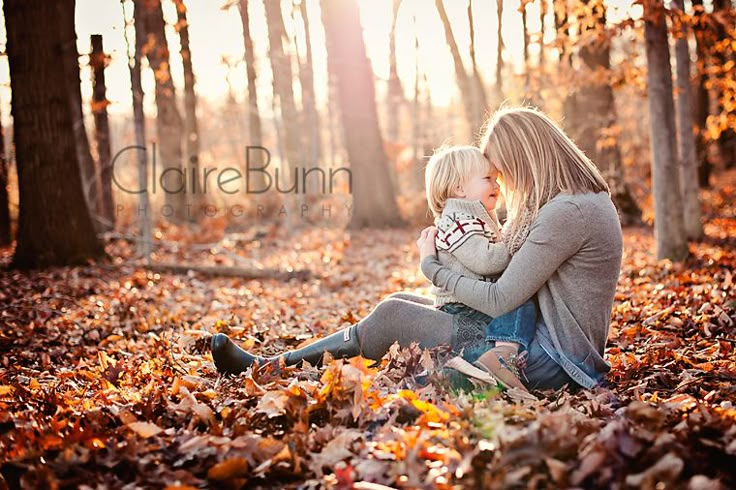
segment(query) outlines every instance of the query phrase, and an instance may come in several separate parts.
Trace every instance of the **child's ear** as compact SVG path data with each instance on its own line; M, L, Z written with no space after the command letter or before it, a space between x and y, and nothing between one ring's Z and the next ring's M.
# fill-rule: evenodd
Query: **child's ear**
M462 185L459 185L454 188L454 193L456 197L461 198L465 198L466 195L464 189Z

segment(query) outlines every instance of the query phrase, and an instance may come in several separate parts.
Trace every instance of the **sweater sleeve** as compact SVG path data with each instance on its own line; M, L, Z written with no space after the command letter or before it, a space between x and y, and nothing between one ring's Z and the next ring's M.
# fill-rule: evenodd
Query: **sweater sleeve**
M582 246L585 234L585 224L582 213L576 204L565 200L549 202L542 208L530 231L529 235L497 282L491 283L464 277L441 265L435 256L426 257L422 260L421 267L424 274L434 285L450 292L461 302L493 317L497 317L514 309L530 299L567 259L574 255Z
M505 270L508 265L511 258L506 247L503 243L495 243L491 242L484 235L474 234L465 239L452 253L460 262L464 266L471 271L482 276L486 276L499 274Z

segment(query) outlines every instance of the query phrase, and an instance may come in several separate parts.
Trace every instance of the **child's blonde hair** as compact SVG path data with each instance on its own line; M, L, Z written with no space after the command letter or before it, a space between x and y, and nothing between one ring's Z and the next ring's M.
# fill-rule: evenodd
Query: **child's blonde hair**
M453 197L456 189L464 184L475 174L488 171L490 165L478 147L470 146L455 146L453 147L442 147L436 150L430 159L425 170L425 183L426 195L429 207L435 217L440 216L448 199Z
M532 108L504 108L497 111L488 121L480 147L485 157L500 169L503 179L503 190L510 218L519 217L526 207L526 214L531 219L535 218L540 207L561 192L576 193L610 191L607 184L594 164L563 131L558 125L542 112ZM510 220L511 227L524 225L521 220ZM509 230L512 237L516 230Z

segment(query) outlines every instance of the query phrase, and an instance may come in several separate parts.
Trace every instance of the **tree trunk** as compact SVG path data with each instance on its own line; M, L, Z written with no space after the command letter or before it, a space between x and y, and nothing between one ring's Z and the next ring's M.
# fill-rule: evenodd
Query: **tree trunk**
M268 29L270 59L273 75L273 85L274 93L278 100L284 132L284 146L286 158L286 162L282 162L283 175L293 175L293 170L300 166L304 161L303 148L304 148L301 131L300 114L296 107L293 90L293 75L290 57L286 54L282 42L286 36L280 0L265 0L265 7ZM288 183L278 183L280 189L294 189L295 193L304 192L298 188L298 178L290 188ZM290 168L291 172L286 171Z
M592 12L596 16L594 26L584 33L585 44L580 47L579 56L587 70L587 77L579 82L579 87L566 98L564 105L567 126L571 135L580 147L594 162L599 168L609 184L613 200L618 210L623 225L633 225L641 223L641 211L627 185L620 149L617 142L617 121L613 89L604 77L610 71L610 43L605 32L605 10L602 2L595 0Z
M420 167L420 159L422 126L430 121L428 120L423 120L420 108L421 87L420 82L421 77L419 56L419 40L417 28L415 29L414 44L414 54L415 80L413 94L411 120L412 118L412 155L410 164L409 181L406 187L412 192L420 191L424 189L424 179L419 177L418 167ZM416 16L415 19L414 17L416 27Z
M399 141L400 137L399 133L400 123L400 109L405 103L405 99L401 82L398 76L396 53L396 43L395 36L397 17L402 0L393 0L393 16L389 42L389 75L387 91L387 134L390 141Z
M70 111L76 151L81 173L83 193L87 202L87 208L92 219L92 223L97 233L103 232L106 228L104 220L96 212L96 204L98 200L98 180L96 176L95 163L92 157L88 138L81 109L82 101L80 88L69 85L69 93L65 100L71 106ZM76 63L63 63L66 80L79 79L78 52L75 45L63 44L59 47L65 59L71 59L75 57ZM76 33L73 34L76 40Z
M695 145L692 94L690 82L690 56L688 44L688 28L683 24L681 28L681 37L677 38L675 46L676 53L677 87L678 98L677 103L678 150L681 167L681 182L683 194L684 224L687 237L691 239L700 239L703 235L703 227L701 221L701 213L698 195L698 177ZM683 0L672 0L672 6L684 15Z
M523 44L523 56L524 78L524 97L526 100L529 96L530 84L529 47L530 39L529 35L527 8L530 0L522 0L520 9L522 18L522 28L523 34L522 38Z
M554 17L556 33L556 39L555 43L559 53L559 61L563 61L567 54L567 45L569 41L568 25L567 0L553 0Z
M177 11L177 29L180 39L180 52L182 59L184 77L185 139L186 168L189 173L189 179L191 183L188 196L188 202L195 211L188 216L190 221L194 221L200 206L206 204L206 197L204 193L204 182L200 182L200 164L199 160L200 146L199 128L197 114L197 97L195 91L195 79L191 57L190 42L188 27L187 8L183 0L174 0Z
M165 28L161 0L134 0L136 23L141 23L147 36L147 40L144 50L155 77L155 96L157 108L157 130L160 148L160 162L159 167L163 169L160 175L160 190L165 196L165 207L162 211L163 216L174 223L183 223L187 217L186 201L187 181L182 170L182 150L181 139L183 132L183 122L176 103L176 94L170 69L168 44L165 35ZM159 176L155 176L158 182Z
M97 218L102 224L105 231L113 231L115 222L112 188L112 160L110 130L107 111L106 86L104 71L107 63L107 56L104 52L102 35L91 35L91 41L92 51L90 57L90 64L93 70L94 81L93 86L92 111L94 116L96 141L97 145L97 186L95 207Z
M142 22L136 22L135 27L135 44L132 56L129 60L129 68L131 83L131 88L135 141L137 149L136 156L139 189L147 189L147 155L145 129L145 116L143 106L144 93L142 86L142 72L141 65L148 36ZM139 194L139 210L138 214L140 238L138 244L138 253L143 256L149 265L151 261L152 244L151 223L151 213L148 192L146 191ZM128 53L130 53L130 46L126 46ZM129 41L126 35L126 45Z
M652 161L652 183L655 206L655 237L658 259L684 260L688 254L688 247L684 228L675 131L675 120L671 68L664 10L661 0L644 0L646 58L647 62L647 80Z
M96 235L82 188L78 141L79 133L74 127L82 118L79 70L74 24L75 0L5 0L4 9L7 31L7 52L11 79L12 107L18 174L20 207L17 243L12 267L31 268L85 263L87 259L104 256L104 250Z
M391 185L383 143L379 128L376 106L374 80L371 65L366 53L357 3L353 0L322 0L322 14L326 37L328 70L334 74L341 118L344 131L345 142L352 173L354 204L350 228L399 226L403 224Z
M720 69L725 71L727 64L733 64L736 60L733 59L734 51L731 47L733 41L728 26L733 26L735 22L733 14L728 12L733 8L731 0L713 0L713 11L715 15L722 14L721 18L717 20L716 34L719 47L715 54L715 60ZM717 140L717 146L721 164L726 168L736 168L736 131L730 126L723 128ZM730 111L729 107L730 103L725 86L727 78L733 80L727 71L720 75L721 80L716 84L717 102L717 114L727 115Z
M244 58L246 65L248 88L248 92L247 96L249 112L248 116L249 124L249 141L248 146L259 147L263 146L262 127L258 103L258 95L256 79L256 73L255 58L249 23L249 0L239 0L238 6L242 25L244 44ZM246 156L251 168L261 168L264 164L263 152L259 151L248 152ZM252 188L254 190L265 190L266 184L265 175L261 172L255 172Z
M445 36L452 55L458 87L463 101L466 116L471 129L471 136L482 124L485 113L485 109L477 105L473 95L473 86L463 64L458 47L453 34L450 21L447 15L444 5L444 0L434 0L441 20L444 27Z
M0 246L6 246L12 244L11 223L9 208L8 183L8 163L6 157L5 141L4 132L4 128L0 124Z
M539 56L539 70L540 74L544 73L546 62L545 58L546 54L546 49L544 40L545 30L545 19L547 12L547 0L539 0L540 16L539 48L540 49Z
M496 95L499 102L504 100L503 89L503 81L502 77L503 67L503 50L504 46L502 34L503 0L496 0L497 10L497 18L498 22L497 37L496 68L496 76L495 85Z
M472 80L474 104L478 108L483 112L480 116L480 123L475 129L477 132L485 121L487 114L489 108L483 81L480 73L478 69L475 48L475 34L473 10L473 0L469 0L467 10L469 26L469 48L472 65Z
M337 92L335 79L335 75L328 70L327 89L328 94L327 101L329 148L330 148L330 166L334 168L337 164L338 156L342 155L342 150L344 147L338 121L340 117L336 101L337 97Z
M322 152L320 124L320 120L316 105L316 100L314 84L313 61L313 56L311 40L310 22L308 16L306 0L300 0L300 13L304 27L306 44L306 61L300 63L300 81L302 89L302 101L305 114L305 129L308 136L308 147L309 162L310 166L317 166L321 158Z
M701 188L710 188L710 176L712 169L708 153L708 143L705 130L710 108L710 96L707 88L708 76L707 72L708 60L706 34L708 29L702 24L703 10L703 0L692 0L695 21L694 28L696 42L697 64L697 71L695 103L695 124L697 128L696 143L696 148L698 171L698 183Z

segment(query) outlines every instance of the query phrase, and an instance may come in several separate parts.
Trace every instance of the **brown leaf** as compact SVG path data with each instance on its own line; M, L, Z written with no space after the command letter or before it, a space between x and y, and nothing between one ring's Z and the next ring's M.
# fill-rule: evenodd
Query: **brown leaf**
M127 427L135 432L141 437L145 439L159 434L164 430L157 425L149 422L134 422L127 424Z
M581 462L580 465L573 473L570 480L573 485L578 486L589 476L598 470L598 468L606 461L606 454L601 451L592 451L585 456Z
M208 471L207 474L208 479L216 481L224 481L245 476L248 471L248 463L243 457L232 457L224 460L211 467Z
M680 474L684 467L684 461L672 453L668 453L651 467L643 472L638 474L628 475L626 478L627 485L638 487L646 486L648 488L654 488L655 484L659 482L669 483L675 480Z
M286 410L286 405L288 401L288 395L282 391L268 391L260 399L256 408L256 412L265 413L270 418L278 417L285 414Z

